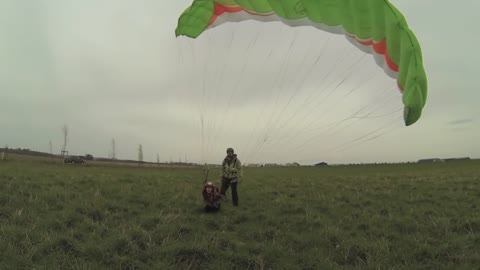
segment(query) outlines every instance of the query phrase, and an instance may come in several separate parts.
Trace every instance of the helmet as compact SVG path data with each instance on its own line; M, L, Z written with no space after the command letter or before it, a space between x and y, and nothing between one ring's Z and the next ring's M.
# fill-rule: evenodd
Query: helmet
M205 184L205 187L210 187L208 186L213 187L214 186L213 182L209 181Z
M234 153L234 149L232 148L227 148L226 152L229 153L229 152Z

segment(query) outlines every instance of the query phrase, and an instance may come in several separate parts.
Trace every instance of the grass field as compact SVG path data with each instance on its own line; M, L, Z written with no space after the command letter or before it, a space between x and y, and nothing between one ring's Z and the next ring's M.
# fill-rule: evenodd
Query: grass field
M468 161L439 164L419 164L310 168L247 168L239 187L240 207L233 208L230 194L220 213L210 214L203 213L201 191L203 176L201 169L146 168L62 165L40 160L9 160L0 163L0 269L410 269L480 269L480 161Z

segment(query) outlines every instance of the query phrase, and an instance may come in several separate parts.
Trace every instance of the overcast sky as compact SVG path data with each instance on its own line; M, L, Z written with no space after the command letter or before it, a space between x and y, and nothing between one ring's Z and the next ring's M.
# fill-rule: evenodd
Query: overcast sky
M161 161L221 162L227 147L233 147L244 162L298 162L309 164L321 161L332 163L386 161L406 161L432 157L480 157L479 90L477 80L480 57L476 52L480 39L474 18L480 8L480 2L472 0L450 1L444 0L398 0L392 1L403 13L421 43L429 85L428 99L422 118L411 127L403 126L401 96L392 80L375 63L371 55L366 55L351 44L342 36L329 34L312 28L291 28L279 23L248 22L224 25L207 31L200 39L175 38L174 33L178 17L191 2L186 0L164 1L90 0L1 0L0 5L0 144L48 152L51 140L54 153L59 153L63 142L61 127L65 124L69 126L68 149L72 153L109 157L112 137L116 142L117 158L136 159L138 145L142 143L145 161L154 161L158 152Z

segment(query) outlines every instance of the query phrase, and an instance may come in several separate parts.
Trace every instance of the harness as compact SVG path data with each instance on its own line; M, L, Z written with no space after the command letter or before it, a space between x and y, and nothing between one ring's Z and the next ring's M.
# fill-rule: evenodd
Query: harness
M212 192L211 193L207 193L205 189L203 191L204 200L210 204L217 205L219 205L220 204L221 194L218 188L218 187L213 186L212 188Z
M238 177L237 175L236 164L237 160L236 156L233 160L233 162L229 164L228 163L226 157L224 160L223 168L223 174L225 178L229 179L233 179Z

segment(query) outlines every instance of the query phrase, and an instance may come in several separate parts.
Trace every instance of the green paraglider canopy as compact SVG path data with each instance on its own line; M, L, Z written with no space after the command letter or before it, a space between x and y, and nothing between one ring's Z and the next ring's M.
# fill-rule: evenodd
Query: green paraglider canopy
M209 29L227 22L238 22L251 19L263 22L280 21L291 27L300 26L312 26L318 29L332 33L345 35L350 42L363 51L370 53L374 56L377 64L384 69L385 73L397 80L398 87L402 93L404 108L404 122L408 126L416 122L421 116L427 97L427 79L422 60L421 48L414 34L409 28L403 15L387 0L193 0L192 5L186 9L179 19L176 31L176 36L186 36L192 38L196 38Z

